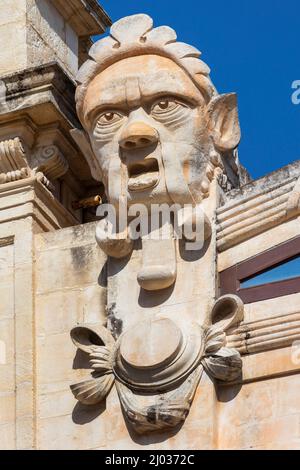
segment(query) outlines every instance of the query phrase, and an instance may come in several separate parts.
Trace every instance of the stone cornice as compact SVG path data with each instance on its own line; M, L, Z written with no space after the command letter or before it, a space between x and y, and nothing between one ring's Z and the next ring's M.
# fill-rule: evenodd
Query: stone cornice
M221 252L265 231L297 216L300 212L300 162L298 161L290 165L259 180L250 183L240 190L231 192L231 200L217 210L217 242L218 250Z
M1 78L5 88L6 105L0 108L0 141L20 137L28 156L32 156L36 147L55 145L69 163L69 170L66 177L72 180L76 186L75 190L81 198L85 196L85 188L94 187L96 183L91 176L90 170L84 156L76 145L70 134L71 129L81 127L77 118L74 99L75 87L74 83L58 64L53 62L39 67L25 70L15 74L9 74ZM55 170L55 174L49 174L49 178L60 177ZM9 177L6 181L21 176L17 174ZM60 164L64 163L61 157Z
M289 179L296 178L300 177L300 160L297 160L277 170L267 174L257 179L249 181L249 182L238 189L233 189L226 193L226 202L224 206L220 207L219 212L223 212L225 210L230 207L232 208L248 198L254 197L262 192L262 190L270 188L285 182Z
M56 8L75 31L79 37L89 37L87 36L102 34L107 27L111 25L111 21L108 15L96 0L52 0L52 2Z
M0 224L31 217L43 231L47 231L56 230L60 228L77 225L79 222L57 201L53 195L40 180L38 174L25 179L11 182L0 186L0 208L1 215L0 220Z
M75 110L75 83L55 61L48 64L19 71L18 73L11 74L0 77L6 88L6 106L0 109L0 120L3 114L5 120L7 113L20 112L21 110L47 102L51 102L64 116L72 126L77 127L80 125Z

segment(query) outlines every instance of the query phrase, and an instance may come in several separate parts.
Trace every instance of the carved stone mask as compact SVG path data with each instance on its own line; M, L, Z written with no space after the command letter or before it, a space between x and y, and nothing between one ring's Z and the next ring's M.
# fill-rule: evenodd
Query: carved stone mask
M110 201L116 202L120 196L125 196L129 202L148 203L192 202L188 189L196 196L208 165L207 155L209 147L209 139L205 114L205 102L203 96L184 71L170 59L153 55L144 55L125 59L111 66L97 76L88 87L85 103L85 122L89 123L89 134L94 152L100 164Z
M227 159L234 158L228 154L239 144L240 134L235 95L218 95L209 78L209 68L199 58L200 52L193 47L176 41L176 34L171 28L163 27L152 29L152 20L146 15L135 15L118 21L111 27L111 35L95 44L90 51L91 60L84 65L78 75L77 106L79 116L88 136L92 148L91 155L94 176L104 182L109 202L117 205L120 197L126 198L128 205L135 203L174 203L185 204L198 203L208 194L215 167L222 166L222 154L227 152Z
M79 71L76 97L77 109L84 131L75 131L74 137L83 147L94 177L104 182L109 202L117 209L121 201L126 201L127 205L142 204L148 209L154 205L191 205L192 213L187 217L191 226L200 218L202 207L207 203L209 213L202 224L205 243L190 258L183 253L177 239L173 219L161 224L156 232L167 226L169 237L155 239L142 235L135 256L129 257L134 245L128 225L114 238L108 236L109 217L98 222L96 232L97 241L108 256L108 324L114 337L104 327L97 331L84 327L76 327L71 334L75 345L89 355L90 365L94 371L91 379L71 387L75 397L85 404L95 404L105 398L115 383L125 414L138 432L174 427L184 421L204 370L214 378L223 381L236 379L241 374L241 360L237 352L226 348L226 331L243 319L243 304L237 297L229 296L215 301L215 253L211 238L211 222L216 205L216 197L208 198L211 184L220 172L236 171L235 149L239 143L240 135L235 94L219 95L209 79L209 68L199 58L200 52L193 47L176 41L176 33L169 27L153 28L152 20L146 15L136 15L119 20L112 26L110 35L91 46L90 58ZM125 258L122 262L109 258Z

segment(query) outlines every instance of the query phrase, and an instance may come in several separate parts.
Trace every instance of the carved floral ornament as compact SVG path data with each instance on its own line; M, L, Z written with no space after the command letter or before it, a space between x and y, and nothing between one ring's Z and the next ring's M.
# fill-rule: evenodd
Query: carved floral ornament
M116 341L105 327L94 329L83 326L77 326L71 332L71 337L76 347L88 355L92 371L90 379L71 386L72 391L77 400L86 405L94 405L105 399L115 383L121 404L128 419L134 426L136 431L142 433L176 426L185 420L204 369L211 378L221 383L236 381L242 374L242 360L239 353L234 349L226 347L226 332L243 320L244 309L242 301L236 296L228 295L217 299L211 312L209 327L201 326L196 322L183 329L179 329L171 319L162 316L136 325L134 329L124 332Z
M153 20L147 15L136 15L119 20L113 24L109 36L95 43L89 52L90 58L81 68L77 77L78 85L76 95L77 111L83 127L72 131L73 137L87 158L94 178L104 183L108 202L115 210L120 223L123 205L129 211L137 204L149 210L155 205L190 205L193 209L189 215L180 215L181 225L187 221L192 225L201 219L204 241L208 247L212 236L211 224L214 208L206 213L204 207L210 196L212 186L219 177L227 177L227 169L238 180L238 162L236 150L240 139L240 131L235 94L219 95L210 80L208 66L199 59L201 53L193 47L176 41L176 32L167 26L153 28ZM128 326L115 339L104 326L94 330L83 325L75 327L70 333L74 344L88 355L92 372L88 380L71 387L75 397L84 404L95 404L103 401L115 384L126 417L139 433L176 426L185 419L204 370L213 378L224 382L235 380L241 373L242 361L237 351L226 348L226 331L243 319L243 304L237 296L226 296L216 301L205 326L195 319L193 323L186 321L185 315L175 318L164 314L162 305L159 314L150 308L145 319L136 321L136 312L128 312ZM144 292L162 291L173 286L177 279L177 265L181 261L173 221L169 220L157 228L157 232L167 229L169 236L165 239L140 236L140 252L141 266L137 276L137 283ZM103 215L96 229L96 240L108 257L129 259L134 247L129 225L117 223L118 230L111 237L109 217ZM194 242L193 236L184 235L188 240Z

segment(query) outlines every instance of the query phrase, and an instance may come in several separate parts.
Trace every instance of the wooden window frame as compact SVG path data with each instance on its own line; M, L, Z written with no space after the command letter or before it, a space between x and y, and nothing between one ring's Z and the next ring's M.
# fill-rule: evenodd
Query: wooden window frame
M221 295L230 294L236 294L242 299L244 303L250 303L288 295L300 292L300 276L288 279L281 280L245 288L241 287L241 282L257 274L258 275L270 268L277 266L300 255L300 236L298 236L250 258L235 265L219 273L220 287Z

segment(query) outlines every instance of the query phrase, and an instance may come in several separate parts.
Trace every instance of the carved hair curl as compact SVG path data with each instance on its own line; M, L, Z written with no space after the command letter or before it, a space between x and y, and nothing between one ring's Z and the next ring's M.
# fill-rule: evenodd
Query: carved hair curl
M120 19L111 26L110 35L96 42L91 48L89 52L90 59L85 62L80 69L76 78L78 85L76 93L76 97L77 111L80 119L83 123L83 112L82 114L83 103L88 86L95 76L114 63L125 58L140 55L154 54L169 58L183 68L203 94L205 100L209 102L211 98L218 94L209 77L210 69L203 61L199 59L201 52L194 47L184 43L176 41L177 37L176 32L168 26L161 26L153 29L153 20L148 15L142 14L137 14Z

